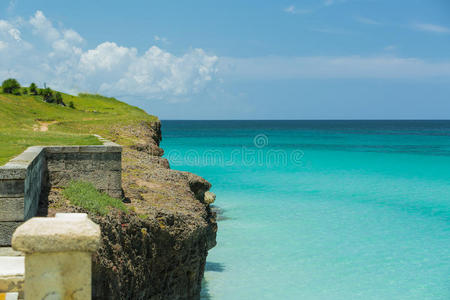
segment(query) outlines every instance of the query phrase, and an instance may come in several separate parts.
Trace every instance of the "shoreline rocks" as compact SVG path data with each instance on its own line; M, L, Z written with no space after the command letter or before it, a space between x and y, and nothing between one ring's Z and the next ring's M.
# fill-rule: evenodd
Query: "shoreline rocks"
M216 245L217 225L215 215L209 205L214 197L209 191L211 184L201 177L194 174L170 169L167 159L161 157L164 152L159 146L161 139L161 126L159 122L149 123L143 122L138 126L123 128L112 128L112 136L124 135L132 138L138 142L133 145L124 145L122 160L122 186L130 214L112 210L107 216L94 215L88 212L90 218L101 227L102 237L101 245L93 259L93 299L199 299L206 260L208 250ZM61 211L68 212L86 212L65 202L59 190L51 190L49 196L49 216Z

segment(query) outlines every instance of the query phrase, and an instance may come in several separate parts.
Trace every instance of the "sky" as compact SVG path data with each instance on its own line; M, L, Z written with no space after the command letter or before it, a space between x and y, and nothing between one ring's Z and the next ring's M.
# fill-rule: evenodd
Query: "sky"
M0 79L15 77L25 86L34 81L41 86L45 83L51 88L73 94L81 92L101 93L140 107L162 119L450 119L450 0L328 0L268 1L238 0L216 1L131 0L127 1L84 0L72 1L48 0L0 0Z

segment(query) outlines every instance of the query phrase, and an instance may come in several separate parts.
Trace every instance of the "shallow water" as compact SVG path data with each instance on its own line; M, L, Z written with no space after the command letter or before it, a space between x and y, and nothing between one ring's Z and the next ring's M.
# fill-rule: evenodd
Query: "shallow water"
M197 173L210 181L217 196L216 204L221 211L217 246L209 252L206 268L203 299L450 299L450 121L163 121L163 147L173 168Z

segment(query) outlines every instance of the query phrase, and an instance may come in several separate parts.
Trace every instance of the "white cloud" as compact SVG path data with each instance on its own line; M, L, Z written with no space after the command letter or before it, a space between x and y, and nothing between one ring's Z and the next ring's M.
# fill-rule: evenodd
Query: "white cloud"
M21 40L21 33L18 28L17 28L11 23L4 20L0 20L0 37L4 38L5 39L11 39L11 38L17 42L20 42Z
M65 40L70 41L76 43L82 43L84 40L77 32L71 29L69 29L63 31L63 35Z
M360 17L355 17L355 20L360 23L371 25L380 25L381 23L375 20L369 18L363 17L358 16Z
M33 17L31 17L29 22L33 27L33 33L35 34L43 37L50 41L56 40L60 37L60 33L57 29L53 27L52 22L47 19L43 13L43 12L38 10Z
M95 49L89 50L83 53L80 58L80 66L81 70L89 72L104 71L112 71L117 67L124 64L128 65L132 59L136 57L138 51L134 48L130 48L119 46L113 42L104 42L96 47Z
M333 57L280 57L273 56L269 57L249 58L221 58L219 65L222 75L230 78L239 79L262 80L275 80L308 78L313 79L352 78L408 79L416 78L420 79L434 77L441 77L450 78L450 61L434 62L430 62L415 58L404 58L388 56L366 57L355 56Z
M417 30L435 33L447 34L450 33L450 28L438 25L426 23L418 23L413 25L413 28Z
M121 46L113 42L104 42L91 49L84 49L84 40L81 35L72 29L56 28L42 11L37 11L28 21L19 22L15 25L5 20L0 20L0 78L14 76L24 84L34 81L42 86L45 81L52 88L71 93L85 92L102 93L109 96L124 97L141 97L147 99L169 99L173 101L185 100L204 89L209 82L213 80L217 70L216 66L218 57L206 54L202 49L190 50L179 56L170 53L156 46L151 47L141 55L136 48ZM26 34L29 29L38 38L36 42L24 40ZM165 38L159 38L163 43Z
M290 6L285 8L284 10L286 13L293 14L305 14L313 12L311 11L313 10L305 9L299 9L297 8L293 5Z
M138 57L134 57L126 73L117 81L110 84L103 84L100 90L111 90L119 94L129 94L130 91L137 90L144 95L158 95L168 97L188 95L200 91L212 78L216 71L215 66L217 59L215 56L207 56L203 50L199 49L195 49L180 57L175 56L153 45L144 55Z

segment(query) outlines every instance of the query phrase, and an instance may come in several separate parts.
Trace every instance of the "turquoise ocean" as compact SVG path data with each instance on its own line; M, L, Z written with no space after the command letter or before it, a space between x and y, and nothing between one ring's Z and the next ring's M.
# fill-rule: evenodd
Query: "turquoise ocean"
M450 300L450 121L163 121L163 148L172 168L193 172L204 177L213 184L212 190L217 196L215 208L218 212L219 226L217 245L208 254L202 294L203 299L443 299Z

